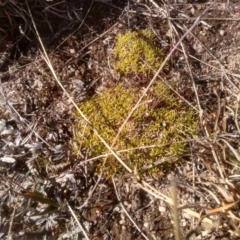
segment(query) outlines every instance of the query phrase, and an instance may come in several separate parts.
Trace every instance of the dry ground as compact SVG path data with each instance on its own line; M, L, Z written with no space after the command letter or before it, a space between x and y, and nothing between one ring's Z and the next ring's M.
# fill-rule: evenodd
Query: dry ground
M239 82L240 2L232 0L171 0L138 0L85 1L82 6L76 1L29 1L29 9L25 1L6 0L0 2L0 77L1 81L0 110L0 182L0 239L106 239L240 239L239 192L240 181L239 154L239 111L240 91ZM190 150L158 178L148 173L142 178L138 178L137 173L127 171L109 178L95 173L94 160L89 159L87 153L74 155L71 147L74 141L74 106L69 98L59 85L60 82L77 105L121 81L131 85L136 84L137 76L128 79L114 73L112 65L113 59L112 51L117 34L145 28L151 29L155 34L159 44L167 55L172 51L169 61L169 71L159 74L161 80L167 84L174 83L175 90L184 102L194 108L199 116L199 135L186 137ZM34 20L59 83L55 79L48 65L32 22ZM146 89L152 79L146 79L140 88Z

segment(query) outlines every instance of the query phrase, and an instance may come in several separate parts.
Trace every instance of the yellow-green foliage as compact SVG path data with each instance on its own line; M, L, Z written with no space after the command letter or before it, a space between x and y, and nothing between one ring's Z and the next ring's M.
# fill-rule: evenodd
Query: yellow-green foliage
M162 51L154 42L155 36L151 31L147 30L142 30L138 32L134 31L135 32L128 32L123 35L119 35L117 38L115 47L114 51L114 55L116 59L115 70L120 72L124 75L133 73L138 74L147 74L152 73L158 69L163 60L163 56Z
M143 102L135 112L124 128L115 144L113 149L116 151L129 149L128 151L119 153L120 157L132 168L137 166L140 171L141 167L152 163L164 156L170 156L176 154L181 154L187 150L187 145L184 141L187 134L191 135L197 133L197 118L193 111L182 104L180 100L174 96L166 86L161 83L156 83L145 98ZM127 89L120 84L114 88L94 97L81 105L81 109L101 135L110 145L117 134L119 128L142 93L136 88ZM76 145L75 152L80 151L89 153L90 157L95 157L109 152L104 145L93 132L88 124L77 114L77 124L75 125L76 139ZM108 159L104 169L105 173L109 176L117 172L122 168L112 155ZM131 149L150 145L157 145L158 147L145 148L132 150ZM97 161L98 166L101 166L102 161Z

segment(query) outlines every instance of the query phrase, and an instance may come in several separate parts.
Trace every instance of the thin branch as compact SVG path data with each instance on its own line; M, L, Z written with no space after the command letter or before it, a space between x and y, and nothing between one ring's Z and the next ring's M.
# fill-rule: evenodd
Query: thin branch
M91 240L90 239L86 233L83 227L78 220L78 219L74 212L68 203L67 201L67 205L69 210L77 223L81 230L84 236L87 240Z
M112 182L114 186L115 193L120 204L122 208L126 215L133 224L135 227L140 233L143 237L143 238L147 240L149 239L142 231L137 225L130 215L127 211L123 204L122 203L117 190L114 178L112 176L111 180L112 178Z

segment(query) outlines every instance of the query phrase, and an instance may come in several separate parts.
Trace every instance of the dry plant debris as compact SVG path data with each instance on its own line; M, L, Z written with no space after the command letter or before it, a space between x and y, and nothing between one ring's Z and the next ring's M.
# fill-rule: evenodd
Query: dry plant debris
M174 1L160 0L139 1L135 0L90 1L0 0L0 7L0 193L0 239L166 239L240 239L239 226L240 222L239 209L240 162L239 145L240 132L239 121L239 49L240 5L238 0L225 1L179 0ZM154 34L154 43L166 55L173 49L184 34L189 32L172 54L168 64L168 71L160 73L155 83L159 82L171 90L185 108L189 108L200 116L197 120L200 131L193 136L187 136L183 140L188 149L170 168L165 169L159 177L147 170L143 176L140 171L132 166L125 172L119 172L110 178L105 178L103 173L96 172L96 161L91 156L92 150L85 146L84 151L73 152L76 118L72 100L79 106L87 105L110 91L121 83L131 92L137 86L139 96L147 88L152 76L143 76L136 72L126 75L117 73L114 68L114 47L118 36L127 32L137 32L147 29ZM156 168L160 168L177 156L164 154L158 161ZM121 158L121 147L115 150L113 142L107 142L117 157ZM109 151L99 152L96 157L106 157ZM44 56L40 41L44 44L46 51ZM118 139L116 131L112 137ZM152 93L147 90L146 97ZM205 11L205 15L197 19ZM158 65L152 74L158 70ZM140 84L133 85L138 80ZM193 30L188 32L193 25Z

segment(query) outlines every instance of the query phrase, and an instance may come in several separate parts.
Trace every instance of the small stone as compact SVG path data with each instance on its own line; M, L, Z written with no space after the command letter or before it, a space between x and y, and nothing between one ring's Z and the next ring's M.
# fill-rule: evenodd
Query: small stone
M146 228L148 228L149 227L149 223L147 222L146 222L142 225Z
M192 7L190 11L193 16L195 12L195 9Z
M224 30L220 30L219 33L221 36L224 36L225 32Z
M166 212L166 207L164 207L160 206L159 209L160 212Z
M120 212L120 207L118 206L117 205L114 209L114 211L119 212Z
M122 225L125 223L125 219L124 221L123 219L119 221L119 224Z
M69 50L71 54L75 54L76 52L76 50L75 49L71 49Z
M183 220L181 223L181 227L185 227L187 224L187 222Z
M6 120L4 119L0 119L0 131L3 130L6 126Z
M191 216L187 213L183 212L185 213L182 214L183 218L190 220L191 218Z

